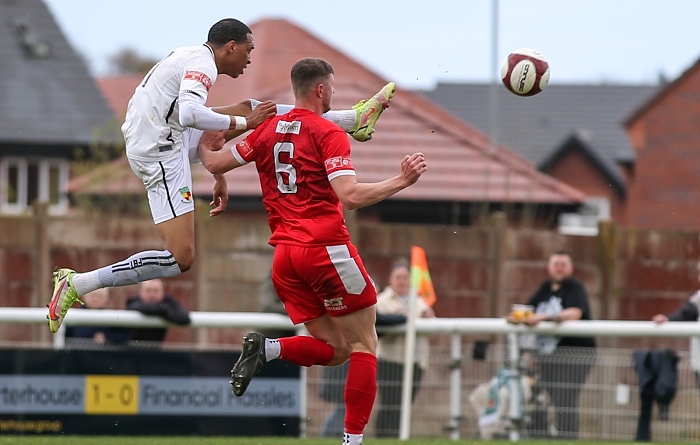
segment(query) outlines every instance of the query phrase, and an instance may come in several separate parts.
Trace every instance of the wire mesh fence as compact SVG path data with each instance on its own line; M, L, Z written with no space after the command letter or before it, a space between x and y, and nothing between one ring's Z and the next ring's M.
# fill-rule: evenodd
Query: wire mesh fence
M638 374L634 366L632 349L597 348L597 350L571 349L543 358L525 351L522 358L524 401L524 418L520 427L521 437L564 439L576 437L591 440L633 440L637 437L642 406ZM510 428L517 427L509 421L506 407L501 406L502 418L480 428L479 421L492 386L492 381L504 364L505 348L500 345L491 345L481 360L482 345L464 344L461 364L461 415L457 420L460 438L507 437ZM412 407L411 424L411 437L450 437L453 425L449 408L450 392L450 373L455 363L451 357L449 345L434 336L431 348L430 365L423 372ZM662 442L700 441L700 395L687 353L680 351L677 369L677 389L667 411L659 404L653 403L648 427L651 440ZM334 428L342 427L342 392L345 374L342 366L326 373L321 367L312 367L308 373L306 434L311 437L334 435ZM387 384L400 388L401 378L391 382L379 382L379 394L367 432L368 436L385 436L397 433L383 429L379 414L388 410L398 415L401 406L382 407L382 386ZM503 394L503 386L500 395L502 404L508 403Z

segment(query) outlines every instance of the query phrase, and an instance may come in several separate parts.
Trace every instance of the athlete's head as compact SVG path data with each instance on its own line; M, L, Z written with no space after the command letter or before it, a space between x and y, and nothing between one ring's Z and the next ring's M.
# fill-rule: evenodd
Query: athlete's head
M329 63L322 59L316 58L305 58L296 62L293 66L291 72L291 80L295 97L296 99L307 98L311 98L321 101L324 113L330 110L332 97L334 90L334 72L332 67Z
M250 62L250 54L254 47L252 32L248 26L239 20L231 18L227 18L219 21L211 27L208 34L207 43L214 51L217 68L219 73L226 74L235 78L239 76Z

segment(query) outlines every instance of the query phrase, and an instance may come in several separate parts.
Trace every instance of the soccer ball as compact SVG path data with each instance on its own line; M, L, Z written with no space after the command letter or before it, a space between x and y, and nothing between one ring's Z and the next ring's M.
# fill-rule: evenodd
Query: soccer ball
M519 96L533 96L544 90L548 83L550 75L549 67L548 63L542 54L532 49L523 48L511 52L506 58L501 68L501 77L504 85L511 92Z

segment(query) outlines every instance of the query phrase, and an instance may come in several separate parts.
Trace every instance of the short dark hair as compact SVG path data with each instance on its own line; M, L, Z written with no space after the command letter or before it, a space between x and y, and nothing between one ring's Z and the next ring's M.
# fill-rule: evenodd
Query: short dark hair
M248 34L252 34L251 30L245 23L233 18L225 18L215 23L210 29L208 35L207 42L214 46L221 46L231 41L238 43L246 41L248 37Z
M563 249L560 249L555 251L550 255L562 255L569 256L571 259L572 257L571 253L567 250Z
M291 70L291 80L295 97L304 97L317 82L322 81L334 73L332 66L325 60L318 58L303 58L295 63Z

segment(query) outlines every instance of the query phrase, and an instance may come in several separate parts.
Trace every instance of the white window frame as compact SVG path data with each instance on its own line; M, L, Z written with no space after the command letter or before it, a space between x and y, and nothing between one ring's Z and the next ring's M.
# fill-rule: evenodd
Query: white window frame
M563 234L572 235L593 236L597 236L598 232L598 222L603 221L610 220L610 200L606 197L597 197L593 196L586 199L577 213L562 213L559 217L559 232Z
M49 172L51 167L58 167L59 177L59 192L58 203L49 206L49 214L65 214L68 209L68 199L66 193L66 189L69 177L69 163L66 159L56 158L44 159L32 157L23 158L10 156L0 159L0 214L22 214L30 211L31 203L27 203L27 192L28 166L30 162L39 164L39 202L49 202ZM18 178L17 203L8 203L7 185L9 180L9 169L12 165L18 168Z

